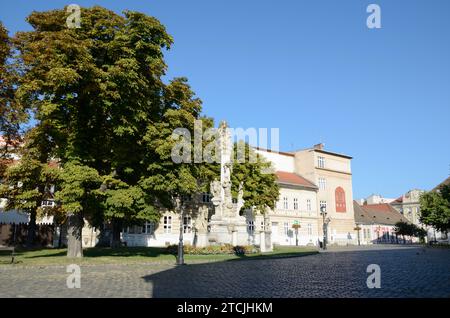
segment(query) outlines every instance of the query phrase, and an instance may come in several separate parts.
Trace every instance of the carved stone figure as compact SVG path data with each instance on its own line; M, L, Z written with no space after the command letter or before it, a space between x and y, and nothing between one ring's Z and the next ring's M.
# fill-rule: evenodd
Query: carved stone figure
M208 220L208 208L205 206L201 206L198 210L198 214L195 223L195 228L198 233L202 234L207 232Z
M215 198L220 198L221 196L221 185L220 181L214 180L215 181L211 182L210 189L211 187L211 193L214 199Z

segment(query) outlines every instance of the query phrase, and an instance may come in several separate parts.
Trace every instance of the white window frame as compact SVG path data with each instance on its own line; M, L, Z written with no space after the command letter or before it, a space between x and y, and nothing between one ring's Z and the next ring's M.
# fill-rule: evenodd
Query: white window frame
M142 228L142 234L154 234L155 228L155 223L153 222L145 222Z
M254 234L255 227L254 222L253 220L248 220L247 223L247 230L251 235Z
M172 216L164 216L163 219L163 223L164 233L166 234L170 234L172 231Z
M312 210L312 206L311 199L307 199L306 202L306 207L307 211L311 211Z
M284 222L283 226L284 234L287 238L289 235L289 222Z
M202 202L205 203L210 203L211 201L211 194L209 193L202 193Z
M191 233L192 231L192 220L191 216L184 216L183 219L183 233L186 234Z
M319 177L318 180L319 189L321 190L325 190L326 188L326 179L322 177Z
M284 210L288 210L289 208L288 201L288 197L283 197L283 208Z
M307 230L308 236L310 236L311 238L312 234L312 224L310 223L309 222L307 226Z
M318 168L325 168L325 157L321 156L318 156Z
M293 198L293 208L294 210L298 210L299 208L299 202L298 198Z

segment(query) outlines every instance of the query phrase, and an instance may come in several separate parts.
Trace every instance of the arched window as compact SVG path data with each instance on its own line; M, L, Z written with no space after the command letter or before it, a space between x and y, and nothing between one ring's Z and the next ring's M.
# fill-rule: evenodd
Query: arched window
M343 188L342 187L338 187L335 191L336 210L336 212L346 212L346 205L345 192Z

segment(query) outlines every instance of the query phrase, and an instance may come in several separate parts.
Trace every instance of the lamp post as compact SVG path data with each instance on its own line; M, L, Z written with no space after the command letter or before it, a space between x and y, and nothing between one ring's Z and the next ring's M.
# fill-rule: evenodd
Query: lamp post
M353 229L357 231L358 245L359 247L360 245L360 233L361 227L357 224L356 223L356 227Z
M298 246L298 230L301 226L299 223L298 225L298 221L294 221L296 222L292 225L292 228L294 228L296 239L296 246Z
M183 208L182 205L181 200L178 201L178 202L180 210L180 229L179 238L178 251L176 259L176 265L184 265L184 253L183 242L184 222Z
M322 215L323 219L323 250L326 250L327 236L327 223L325 222L325 218L327 214L325 206L321 206L320 209L320 214Z

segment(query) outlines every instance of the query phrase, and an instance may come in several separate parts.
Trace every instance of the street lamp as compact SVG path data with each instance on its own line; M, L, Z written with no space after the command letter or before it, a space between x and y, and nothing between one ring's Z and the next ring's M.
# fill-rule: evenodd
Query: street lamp
M321 206L320 209L320 214L322 215L323 219L323 250L326 250L327 232L327 224L325 220L326 214L327 216L326 208L325 206Z
M296 241L296 246L298 246L298 230L301 226L299 223L298 225L298 221L294 221L296 222L292 225L292 229L293 227L295 231Z
M356 227L353 229L357 231L358 245L359 247L360 245L360 233L361 227L357 224L356 223Z
M184 260L184 253L183 242L184 222L183 207L181 201L181 199L178 203L181 211L180 212L180 231L179 238L178 251L176 259L176 265L185 265Z

